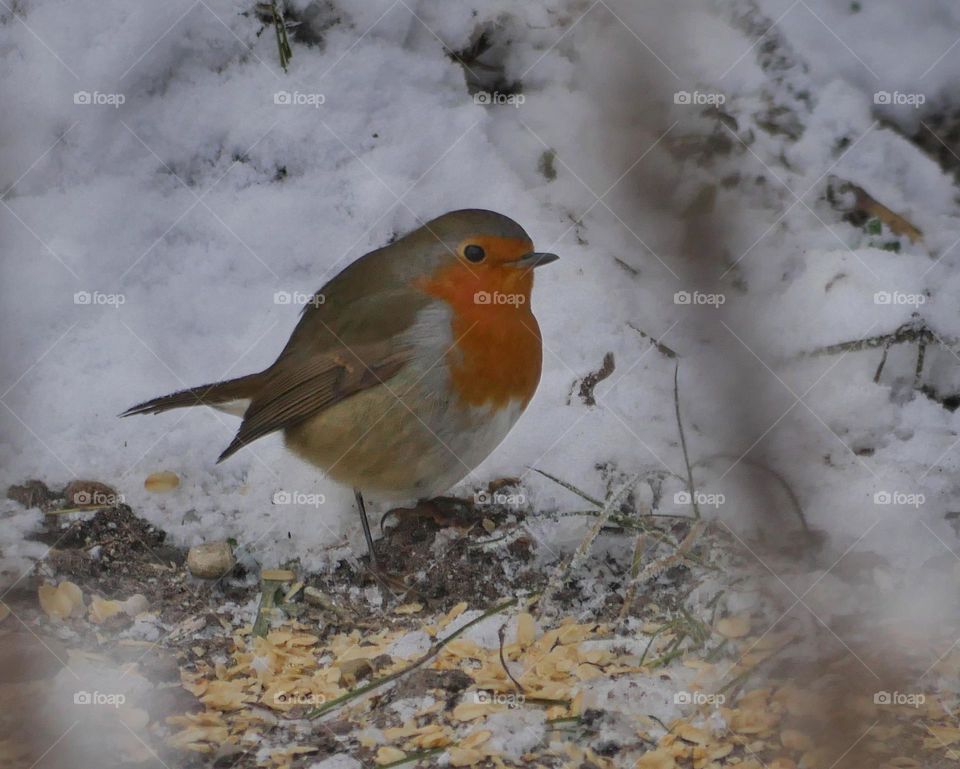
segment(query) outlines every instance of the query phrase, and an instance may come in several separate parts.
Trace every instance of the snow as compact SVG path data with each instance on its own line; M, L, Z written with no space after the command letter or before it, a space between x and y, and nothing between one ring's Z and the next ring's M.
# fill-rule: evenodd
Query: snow
M262 33L242 2L142 4L30 1L0 26L1 88L19 107L4 111L0 166L4 227L0 475L4 485L38 477L57 487L78 476L113 483L133 508L184 546L231 537L266 568L294 559L315 570L362 546L351 495L284 451L277 436L266 438L220 466L214 460L238 427L233 417L204 409L120 420L114 415L146 397L262 368L273 360L297 320L298 306L274 302L277 292L311 292L353 259L422 221L457 207L487 207L508 213L562 260L538 273L533 305L544 334L544 375L533 404L504 442L453 494L500 476L520 475L533 511L580 509L582 500L526 468L535 465L601 498L637 469L668 470L662 509L675 513L685 468L673 413L673 360L653 349L638 328L680 353L680 400L699 486L725 500L704 512L742 532L795 525L782 493L756 494L761 471L738 458L748 451L784 474L814 526L827 532L836 559L851 547L884 554L890 592L910 604L910 582L930 559L955 550L956 534L942 518L960 502L956 477L960 417L911 389L915 348L892 349L883 376L874 384L880 351L803 357L818 347L894 331L918 312L943 338L960 337L956 307L960 230L953 179L906 138L930 111L956 95L960 50L953 41L960 10L947 0L866 2L859 12L826 0L762 0L757 4L792 48L794 66L776 78L760 68L753 40L729 19L745 2L630 4L624 0L588 6L564 0L533 6L485 0L470 5L370 2L315 19L322 45L297 43L288 75L279 70L272 30ZM902 238L899 254L840 217L824 196L830 176L856 183L925 232L922 244ZM483 106L467 91L463 68L443 51L467 48L479 24L490 26L504 81L523 81L523 105ZM14 573L45 549L24 540L41 516L4 501L3 558ZM764 91L796 109L804 130L798 141L757 127ZM583 521L535 521L530 530L551 558L576 546ZM929 347L925 380L948 393L959 384L956 353ZM673 100L677 91L723 95L734 129ZM578 383L610 351L616 371L596 387L596 406L578 398ZM728 146L708 158L667 151L706 133ZM144 491L143 477L161 468L177 472L181 486L164 496ZM873 103L878 90L925 95L923 108ZM721 306L674 304L679 291L723 295ZM280 490L323 496L323 504L272 505ZM923 504L875 505L877 492L924 495ZM836 588L815 605L827 614L857 605L862 594L835 606ZM123 96L123 104L75 104L79 92ZM906 303L877 303L878 291L923 298ZM554 153L555 180L538 171L546 149ZM469 633L490 646L494 621ZM313 104L276 104L281 90ZM787 574L786 582L809 586L815 575ZM786 86L810 88L806 102ZM808 600L835 584L831 574Z
M360 769L363 765L360 761L346 754L337 754L321 761L310 764L310 769Z
M431 644L431 640L427 633L421 630L417 630L407 634L396 641L388 648L387 652L390 656L402 659L413 659L422 655L429 650Z
M525 709L516 709L493 714L485 719L484 727L493 732L489 748L506 757L519 760L523 754L540 744L546 733L546 718L543 710Z

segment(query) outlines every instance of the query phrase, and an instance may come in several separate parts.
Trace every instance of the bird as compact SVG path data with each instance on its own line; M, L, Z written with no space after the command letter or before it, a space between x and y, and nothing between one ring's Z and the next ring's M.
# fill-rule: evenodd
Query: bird
M481 208L450 211L352 262L309 298L289 339L275 361L261 372L189 388L139 403L120 415L154 414L185 407L208 406L243 417L238 432L216 461L222 462L252 442L279 430L288 450L322 470L326 476L353 489L371 564L378 565L363 495L395 500L428 500L450 489L467 475L499 445L527 407L539 386L542 367L542 336L531 306L534 269L559 259L556 254L535 251L531 237L510 217Z

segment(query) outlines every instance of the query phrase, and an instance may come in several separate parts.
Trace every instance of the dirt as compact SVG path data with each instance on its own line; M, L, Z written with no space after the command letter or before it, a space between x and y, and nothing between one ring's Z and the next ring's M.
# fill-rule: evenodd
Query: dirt
M529 514L499 500L510 500L517 481L503 478L474 500L441 499L413 510L397 510L384 518L385 534L376 544L379 570L371 569L365 558L344 560L322 574L295 573L292 583L264 583L240 566L220 580L199 580L188 572L185 549L171 545L165 532L144 520L125 504L103 507L67 507L81 493L107 494L108 486L88 485L67 495L31 481L11 490L11 496L45 510L44 526L35 536L52 550L4 599L15 617L0 623L0 691L29 691L24 709L8 709L0 718L0 766L7 736L33 760L31 744L47 746L57 737L44 731L47 719L30 709L45 688L56 692L55 679L64 679L62 662L80 655L107 670L132 669L150 685L128 703L149 717L142 737L165 765L187 769L259 766L256 752L225 745L206 755L174 748L166 742L180 727L168 725L167 718L211 711L180 684L182 675L201 674L209 678L216 667L230 664L254 620L251 612L271 589L277 608L262 612L265 628L293 623L324 643L355 631L362 647L365 633L392 632L398 638L428 626L463 602L471 609L488 609L507 597L532 596L549 589L562 614L623 629L622 615L657 625L672 617L678 646L650 652L666 665L684 655L719 660L713 653L727 653L712 631L718 608L713 600L692 617L687 602L709 572L726 575L730 585L737 583L735 546L720 530L695 526L689 518L637 516L635 498L628 494L591 549L591 556L557 585L558 563L547 558L531 533ZM259 743L278 750L288 746L310 746L313 751L290 758L289 769L301 769L343 750L372 766L377 754L358 737L364 730L403 726L402 719L390 705L434 697L441 721L477 687L469 669L433 669L425 665L370 695L364 716L343 708L335 721L307 720L308 706L298 706L280 717L255 703L248 706L270 716ZM559 724L557 733L592 750L594 766L652 748L614 710L584 711L570 723ZM132 634L134 618L121 613L96 623L89 613L94 596L121 601L141 594L157 624L157 636L145 641ZM57 620L48 617L37 601L40 585L72 581L82 591L86 605L79 615ZM385 653L341 669L356 687L384 675L397 661ZM631 588L630 564L634 544L644 541L643 568L664 564ZM902 753L917 754L920 734L904 730ZM124 756L99 761L105 767L141 765ZM630 657L628 632L615 653ZM543 766L559 763L545 752L537 758ZM689 538L693 544L678 558L677 547ZM761 686L764 675L752 677L749 687ZM611 469L611 489L621 486ZM798 677L789 670L780 676L787 680ZM623 600L633 595L626 613Z
M9 489L8 497L45 511L43 527L33 536L50 548L47 556L4 599L23 626L1 625L0 684L49 685L71 653L92 654L114 668L131 665L154 686L148 697L133 704L147 712L159 738L168 716L204 710L199 701L179 685L180 675L201 660L228 659L233 651L233 635L241 624L224 606L254 606L262 594L259 581L240 566L220 581L194 579L186 568L186 550L169 544L166 532L138 516L126 503L109 506L83 503L111 498L112 487L95 481L75 482L70 489L52 490L36 480ZM416 511L397 510L385 518L385 536L377 542L378 572L362 561L344 560L327 572L296 577L325 596L323 606L304 601L302 592L288 604L280 603L280 616L298 620L322 638L357 629L414 630L423 626L425 616L438 615L465 601L471 608L491 607L506 596L532 595L543 591L554 569L537 558L538 545L525 530L525 514L509 502L517 481L508 478L492 483L485 494L473 500L440 499ZM88 604L93 596L121 601L141 594L163 630L155 644L132 644L128 639L133 618L118 614L94 625L86 615L55 622L45 615L36 598L41 584L76 583ZM582 601L598 580L606 586L607 602L596 608L599 614L613 619L620 612L626 565L609 558L599 560L587 579L577 574L560 587L557 596L561 603ZM382 695L384 704L434 691L452 707L471 680L461 672L424 669L409 676ZM165 762L182 767L232 765L230 754L213 761L165 748L159 739L153 748ZM378 674L378 659L357 667L358 684ZM393 614L392 607L420 602L424 608L410 616ZM687 579L687 570L682 566L662 576L666 584ZM11 714L0 727L4 731L19 729L16 714ZM380 591L381 601L369 600L369 588ZM255 765L248 754L238 766ZM645 601L638 601L635 611L644 612Z

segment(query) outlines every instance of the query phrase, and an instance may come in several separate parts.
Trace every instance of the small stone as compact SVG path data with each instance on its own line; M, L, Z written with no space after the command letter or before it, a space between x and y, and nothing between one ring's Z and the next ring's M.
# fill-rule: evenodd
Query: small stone
M187 566L192 575L200 578L213 579L220 578L234 568L235 561L230 544L224 540L192 547L188 552L187 561Z

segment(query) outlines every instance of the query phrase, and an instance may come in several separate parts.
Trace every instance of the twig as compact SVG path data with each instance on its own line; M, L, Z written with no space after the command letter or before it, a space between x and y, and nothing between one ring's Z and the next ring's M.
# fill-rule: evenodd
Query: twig
M953 349L960 340L938 338L921 319L917 318L898 327L895 331L890 333L832 344L803 353L803 357L813 357L861 351L910 342L922 342L930 344L935 342L948 349Z
M675 412L685 466L687 473L687 477L688 491L690 495L695 517L699 519L701 516L698 504L696 490L694 484L692 470L689 459L686 441L681 418L678 390L678 381L679 363L675 365L674 388Z
M544 591L538 608L541 613L548 610L551 606L553 595L566 580L568 574L579 567L587 557L593 543L607 523L613 511L630 492L642 476L639 472L628 479L616 493L610 496L597 515L597 521L590 529L577 548L564 563L557 568Z
M671 734L674 729L667 727L661 719L651 714L646 714L648 718L649 718L659 724L667 733L667 734Z
M874 375L873 381L876 385L879 381L880 377L887 360L889 350L892 343L884 344L882 356Z
M854 196L853 206L849 209L864 216L874 217L882 222L897 236L907 236L913 244L923 240L923 233L902 215L892 210L878 201L861 187L851 182L831 176L829 182L832 188L831 195L850 193Z
M917 354L914 377L914 381L913 385L914 389L919 389L922 377L926 348L926 341L921 340L918 344Z
M652 578L656 577L676 565L689 556L689 551L703 530L702 522L694 525L688 534L680 544L676 546L676 551L649 564L639 573L635 576L631 583L633 589L638 585L643 583Z
M504 622L498 630L499 646L499 658L502 666L506 674L521 694L525 693L526 690L514 676L507 665L504 654L504 639L507 622Z
M519 599L514 598L490 609L461 627L433 645L425 654L403 669L372 681L362 686L356 688L312 710L306 714L306 718L311 719L321 716L371 691L381 687L404 676L437 656L444 647L471 627L486 619L499 613L517 604Z
M559 478L537 468L533 467L528 468L549 479L599 508L604 508L603 502L591 496L569 483Z
M608 520L608 524L617 528L645 531L650 531L650 524L644 519L649 518L667 518L692 521L696 519L689 515L658 513L647 513L636 518L622 515L611 515ZM553 518L582 516L595 517L601 514L601 510L575 510L554 513L543 516Z
M661 342L656 338L648 334L641 329L628 322L627 325L638 333L644 338L649 340L652 345L662 354L672 359L678 358L678 354L673 350Z

